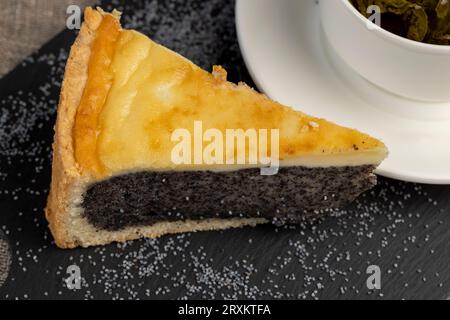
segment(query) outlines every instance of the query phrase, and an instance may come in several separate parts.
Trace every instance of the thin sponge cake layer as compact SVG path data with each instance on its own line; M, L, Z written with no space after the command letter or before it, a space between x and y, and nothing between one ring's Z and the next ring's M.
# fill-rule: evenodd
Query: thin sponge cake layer
M279 174L272 176L262 176L257 168L228 172L188 171L156 172L149 171L133 173L119 176L93 184L85 193L83 204L83 215L91 225L100 230L117 231L129 227L150 226L159 222L208 219L213 218L264 218L269 220L275 218L284 218L294 220L313 213L318 210L341 207L352 201L361 193L373 187L376 183L376 178L372 173L374 166L361 166L357 167L340 167L318 168L293 167L281 168Z

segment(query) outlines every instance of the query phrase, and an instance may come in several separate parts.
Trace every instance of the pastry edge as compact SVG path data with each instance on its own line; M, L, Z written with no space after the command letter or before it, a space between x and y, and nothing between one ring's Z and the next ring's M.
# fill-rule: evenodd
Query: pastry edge
M64 75L58 108L53 147L52 180L46 209L45 211L49 226L57 245L62 248L75 248L79 243L71 232L68 226L70 209L73 205L74 193L77 185L82 186L80 169L77 165L74 156L74 151L72 137L72 131L78 106L82 96L87 79L88 64L91 54L91 46L95 38L95 33L102 20L102 16L97 12L87 16L71 49Z
M87 81L88 67L91 54L91 46L95 38L96 31L106 13L99 9L86 12L85 21L74 44L71 49L62 86L54 135L52 169L52 180L45 213L52 234L58 247L66 249L73 248L80 246L86 247L143 238L155 238L167 234L213 230L251 226L268 222L264 219L209 219L201 221L160 222L152 226L129 228L116 232L97 230L81 217L80 205L82 201L82 196L89 185L89 178L83 176L80 169L75 160L74 155L72 132L78 106L80 101ZM119 20L120 13L116 11L112 13Z

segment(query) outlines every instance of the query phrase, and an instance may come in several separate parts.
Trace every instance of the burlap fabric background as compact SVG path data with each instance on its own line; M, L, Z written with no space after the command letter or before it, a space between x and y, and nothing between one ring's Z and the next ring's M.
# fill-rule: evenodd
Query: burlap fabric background
M96 1L90 0L0 0L0 77L8 72L12 69L25 58L39 48L59 32L64 29L67 16L66 12L68 5L75 4L83 8L84 6L96 3ZM0 229L0 287L6 279L11 259L7 238Z
M64 28L67 16L66 11L68 5L75 4L82 7L96 3L92 0L0 0L0 77L9 71L21 61L41 46Z

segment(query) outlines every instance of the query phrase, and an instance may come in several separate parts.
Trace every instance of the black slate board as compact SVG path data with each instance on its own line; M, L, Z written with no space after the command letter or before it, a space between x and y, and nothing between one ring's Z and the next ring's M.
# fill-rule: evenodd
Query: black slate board
M11 247L12 261L9 276L0 291L0 299L139 298L143 299L222 298L354 299L447 299L450 295L450 187L412 184L381 178L377 188L363 196L351 206L328 217L305 222L298 226L278 227L269 225L254 228L163 237L157 240L143 240L103 247L65 251L55 248L43 214L50 181L51 148L58 93L68 51L76 33L67 29L0 81L0 232L6 236ZM212 64L222 64L229 72L229 79L253 84L246 70L238 46L234 23L234 1L224 0L151 1L103 2L103 8L116 7L124 12L123 20L126 27L138 29L159 42L183 54L204 68L210 69ZM382 290L371 291L366 288L366 267L377 264L382 270ZM79 267L83 278L81 290L69 290L64 281L68 276L67 269L71 264Z

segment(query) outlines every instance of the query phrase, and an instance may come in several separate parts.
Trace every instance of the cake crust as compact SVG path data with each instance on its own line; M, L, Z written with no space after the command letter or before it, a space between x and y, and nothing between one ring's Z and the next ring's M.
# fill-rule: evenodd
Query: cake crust
M46 211L46 217L49 223L49 226L57 245L62 248L72 248L77 246L76 240L71 237L67 224L67 214L71 205L72 195L76 185L80 183L81 177L80 169L77 164L74 158L74 153L72 133L76 112L81 99L88 75L88 66L91 53L91 45L95 38L95 33L102 20L102 15L99 11L86 10L85 15L85 21L80 30L79 34L72 47L70 53L66 68L59 101L53 148L52 175L51 186Z

